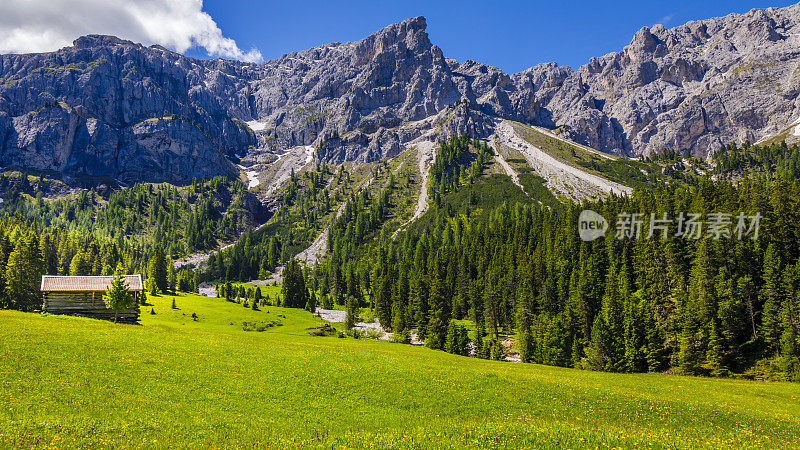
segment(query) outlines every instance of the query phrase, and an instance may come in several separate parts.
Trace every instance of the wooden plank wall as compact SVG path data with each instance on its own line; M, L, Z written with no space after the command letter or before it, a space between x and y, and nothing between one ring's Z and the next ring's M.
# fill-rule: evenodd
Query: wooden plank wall
M107 308L102 300L103 292L81 291L70 291L68 292L44 292L43 297L44 301L43 306L43 312L51 314L57 314L72 315L97 318L114 321L115 311ZM134 306L126 310L119 311L118 316L118 321L126 323L137 323L139 318L139 294L135 292L133 294L136 299Z

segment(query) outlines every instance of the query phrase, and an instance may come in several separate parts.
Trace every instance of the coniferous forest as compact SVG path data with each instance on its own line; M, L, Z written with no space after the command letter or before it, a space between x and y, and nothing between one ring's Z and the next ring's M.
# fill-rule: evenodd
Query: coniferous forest
M740 374L797 380L800 376L800 231L797 227L800 195L797 167L798 146L726 146L714 155L714 177L686 178L638 189L629 197L614 196L578 205L569 201L551 206L520 195L496 203L483 201L493 189L506 189L497 176L485 173L494 150L478 140L460 136L440 145L428 185L432 206L407 232L393 233L384 227L398 202L398 182L391 173L377 191L352 194L328 229L328 252L318 265L304 269L291 259L300 245L291 238L293 231L244 233L233 247L211 257L201 272L188 266L176 271L168 260L191 252L209 249L234 238L251 215L241 205L242 184L221 178L184 187L142 184L114 192L105 199L92 191L83 191L76 200L50 200L13 193L3 205L4 217L0 223L0 295L4 307L32 311L40 300L35 287L41 274L111 274L118 270L145 275L150 293L195 289L200 281L249 281L286 264L293 284L284 294L286 305L313 309L317 296L322 304L370 308L383 327L406 341L412 332L431 348L501 360L507 351L499 342L508 336L517 340L521 361L615 372L665 372L720 376ZM621 213L676 217L685 212L710 217L717 213L762 215L759 234L715 236L706 229L691 237L681 236L674 220L665 232L649 238L646 219L639 236L617 238L613 231L592 242L581 241L577 228L578 215L583 208L598 212L613 225ZM315 171L293 176L275 220L287 223L298 220L311 231L316 218L331 212L335 204L323 188L328 179L345 183L350 174L319 166ZM221 198L227 197L230 206L220 212Z
M477 357L502 358L501 335L518 337L522 361L618 372L673 371L686 374L722 375L743 373L798 380L800 373L798 329L800 306L800 264L798 260L800 183L784 161L797 153L797 146L778 145L734 150L740 154L779 154L757 174L711 178L638 190L630 197L611 197L603 201L552 208L533 202L506 203L487 211L477 207L466 214L454 214L452 205L440 199L428 214L427 225L396 240L384 232L364 245L363 223L374 223L359 217L374 217L364 205L343 216L337 233L332 233L328 264L314 272L324 294L330 291L340 304L346 296L366 292L382 326L398 334L414 330L430 347L444 349L464 319L475 323L474 343ZM578 213L585 208L597 211L613 223L619 213L632 212L677 218L680 213L695 213L707 217L719 213L762 215L759 235L717 237L702 228L696 238L676 237L677 223L672 223L662 240L659 231L649 240L645 222L639 239L617 239L613 232L594 242L582 242L577 233ZM442 146L434 166L431 190L442 195L460 185L480 189L469 176L457 176L461 151L451 150L467 144L462 138ZM725 147L714 157L720 160L735 147Z

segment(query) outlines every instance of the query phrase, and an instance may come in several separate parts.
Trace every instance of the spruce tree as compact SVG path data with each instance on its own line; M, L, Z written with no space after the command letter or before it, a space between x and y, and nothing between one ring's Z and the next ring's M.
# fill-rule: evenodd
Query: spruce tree
M307 299L307 304L306 302L305 308L308 312L315 313L317 306L317 300L316 296L314 292L312 292L306 295Z
M461 354L461 351L459 349L459 340L458 325L454 322L456 321L452 321L448 324L445 342L443 347L444 351L454 354Z
M18 239L14 249L9 256L5 272L6 286L6 294L12 308L29 311L41 306L41 301L39 293L39 287L43 271L43 267L38 240L35 232L31 230L25 236Z
M359 301L353 296L348 296L346 300L346 313L345 328L349 330L354 328L359 319L360 309Z
M435 349L440 349L444 346L449 320L446 316L445 305L446 300L442 281L437 278L433 278L431 285L431 291L430 302L431 308L425 336L425 343L427 347Z
M107 308L114 310L114 322L117 324L119 312L128 309L133 305L135 300L131 294L125 281L118 272L113 277L103 297L103 300Z
M308 302L308 293L306 286L305 277L299 263L295 259L291 259L285 267L283 272L284 278L281 292L284 306L294 308L304 308Z
M763 271L764 284L760 292L760 298L763 303L762 318L760 329L760 333L767 345L768 351L774 354L778 352L781 332L780 309L783 302L783 292L781 288L781 264L777 249L774 243L770 243L764 256Z
M165 293L168 292L169 287L168 282L168 270L166 257L161 246L160 245L156 245L150 258L147 267L148 273L148 277L152 279L159 292Z

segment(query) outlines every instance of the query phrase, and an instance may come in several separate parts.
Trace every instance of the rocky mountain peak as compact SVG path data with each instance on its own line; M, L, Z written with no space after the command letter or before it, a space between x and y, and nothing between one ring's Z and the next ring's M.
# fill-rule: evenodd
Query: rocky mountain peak
M136 46L137 44L131 41L121 39L115 36L107 35L86 35L80 37L73 41L73 49L82 49L104 47L109 47L121 45Z
M650 54L654 53L658 45L663 43L658 37L652 33L649 27L645 26L636 32L628 48L630 52L638 55L645 54Z
M628 155L648 154L670 148L704 157L726 143L778 138L795 139L794 127L800 115L800 4L696 21L668 29L661 25L641 28L621 51L594 58L577 70L554 63L539 64L513 75L479 62L448 59L429 39L425 17L414 17L386 27L357 42L327 44L285 55L258 65L233 61L192 59L157 46L147 47L111 36L89 35L54 53L0 56L0 164L71 174L105 175L125 180L152 179L177 180L236 172L232 162L247 154L250 161L269 161L295 146L326 147L317 154L328 161L367 160L393 155L435 126L450 133L492 134L492 116L558 129L569 138L607 152Z
M426 32L427 23L425 17L420 16L418 17L410 18L398 23L390 25L374 33L365 39L361 41L362 45L373 45L378 53L401 44L410 51L425 51L431 47L431 43Z

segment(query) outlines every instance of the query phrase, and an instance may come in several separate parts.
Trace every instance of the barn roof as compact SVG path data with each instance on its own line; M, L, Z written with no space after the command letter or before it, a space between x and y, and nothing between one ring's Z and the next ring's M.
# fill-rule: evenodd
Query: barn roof
M42 277L40 290L44 292L51 291L105 291L112 281L113 276L56 276L44 275ZM135 275L122 275L122 277L131 291L142 291L142 282L141 275L137 274Z

